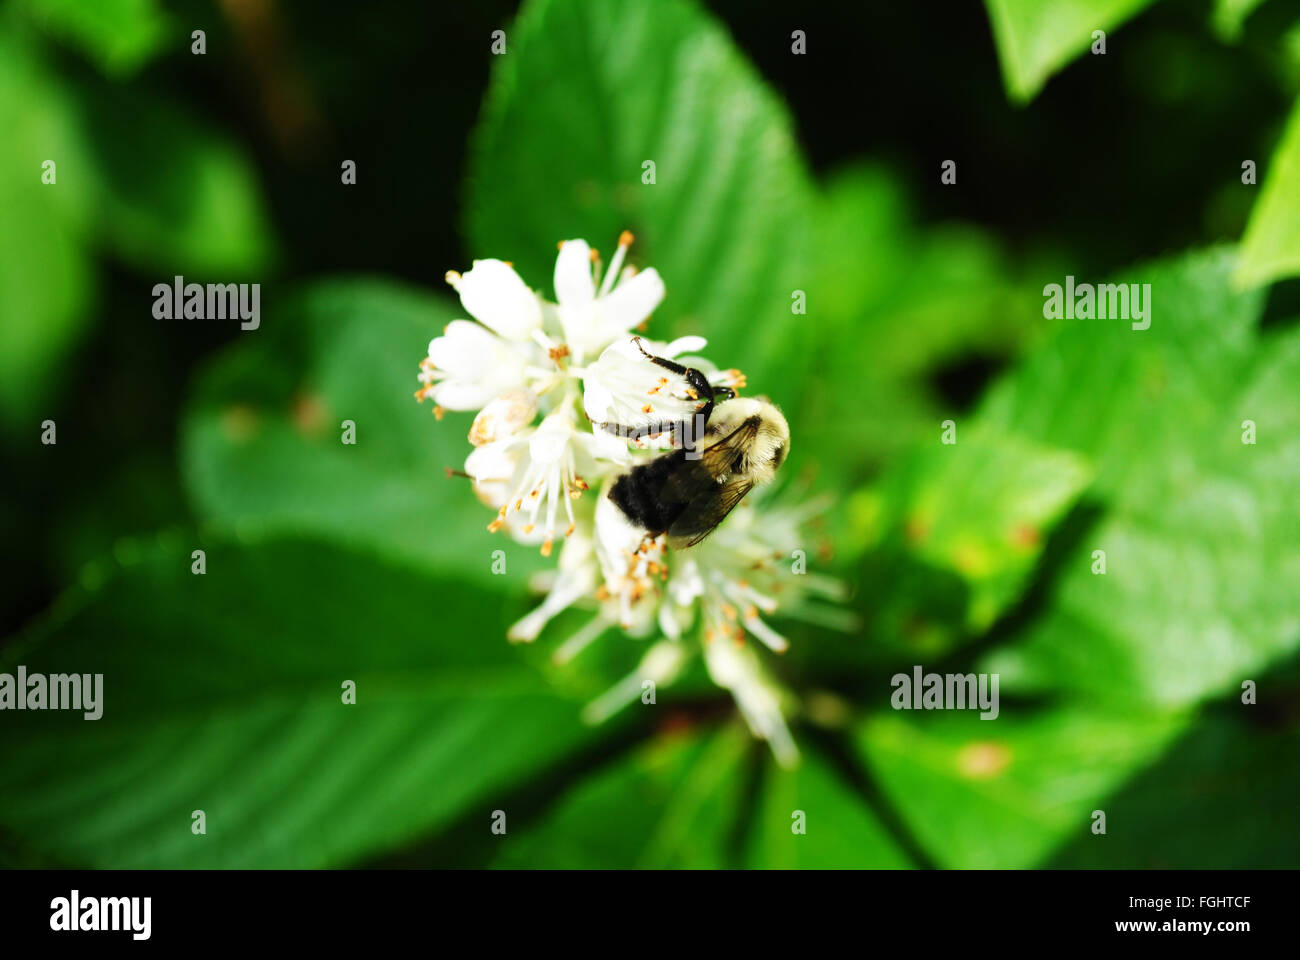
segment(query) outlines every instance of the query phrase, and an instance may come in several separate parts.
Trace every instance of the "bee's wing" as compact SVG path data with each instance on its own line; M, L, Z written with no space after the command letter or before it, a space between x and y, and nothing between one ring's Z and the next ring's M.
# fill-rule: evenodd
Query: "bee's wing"
M735 476L737 459L745 454L757 435L759 424L758 418L750 418L726 436L703 450L693 470L685 475L690 477L691 495L681 497L686 506L667 532L671 539L686 539L685 547L692 546L700 542L720 523L754 486L754 481L742 476Z
M694 546L707 537L725 518L754 486L753 481L737 479L723 485L716 500L696 500L691 502L683 513L668 530L668 537L691 536L683 546L687 547Z
M750 417L728 435L704 449L700 455L700 462L714 478L721 478L737 471L736 460L746 454L757 435L760 421L757 417Z

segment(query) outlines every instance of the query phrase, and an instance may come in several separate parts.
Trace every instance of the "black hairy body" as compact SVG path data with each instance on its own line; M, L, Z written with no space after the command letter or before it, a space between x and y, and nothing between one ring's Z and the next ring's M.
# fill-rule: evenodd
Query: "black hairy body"
M749 417L726 436L720 436L714 424L706 431L703 451L693 448L677 450L635 467L619 478L610 490L610 498L634 524L644 528L651 537L667 533L671 544L691 546L707 536L754 484L744 476L747 445L759 429L759 417Z
M789 441L788 427L779 410L765 400L737 398L730 387L713 387L701 371L647 353L637 339L637 345L647 360L680 376L700 403L692 420L675 423L650 423L629 430L626 425L606 424L621 434L637 437L671 431L680 448L634 467L616 480L608 496L630 522L652 538L665 534L669 547L691 547L706 538L755 485L768 482L784 460Z
M635 467L617 480L610 492L610 497L632 522L653 533L666 532L684 511L689 501L676 499L671 502L663 497L663 493L676 473L686 468L685 450L679 450Z

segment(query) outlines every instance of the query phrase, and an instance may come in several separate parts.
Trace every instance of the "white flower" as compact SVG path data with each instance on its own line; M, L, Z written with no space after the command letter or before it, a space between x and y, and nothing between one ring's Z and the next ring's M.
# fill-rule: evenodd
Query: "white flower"
M527 434L527 457L522 462L521 475L513 491L498 507L498 517L488 527L494 532L516 515L527 519L521 530L524 535L532 534L541 516L544 536L541 553L550 556L556 534L556 522L562 504L567 522L563 535L567 536L575 530L575 519L571 502L590 486L584 476L601 470L601 463L614 464L620 456L626 460L626 452L614 438L577 430L575 416L571 407L565 406L546 417L536 429ZM503 457L508 451L518 458L522 452L522 435L517 433L509 439L481 447L476 454L506 443L500 453ZM468 459L466 473L478 477Z
M614 424L635 428L688 421L705 403L681 377L672 375L667 369L648 360L646 354L668 359L702 349L707 341L700 337L687 336L663 345L636 337L621 338L605 348L598 359L583 370L584 408L592 422L599 425Z
M507 635L511 641L532 642L552 618L579 601L592 596L597 589L599 573L595 558L595 548L591 537L582 531L566 538L559 558L558 571L543 602L531 612L511 626Z
M554 272L554 283L558 305L557 312L565 343L579 364L646 320L663 299L665 292L664 285L657 271L650 269L637 273L630 268L622 270L626 252L633 241L632 235L625 230L620 237L616 252L602 280L594 253L584 240L562 241Z
M538 351L534 345L514 343L500 338L484 327L466 320L454 320L445 327L444 334L430 341L427 357L421 362L419 378L425 387L416 392L416 399L433 398L436 414L443 410L474 410L483 407L504 391L516 388L526 382L526 370Z
M472 481L475 493L484 504L498 510L505 507L511 495L523 481L523 477L528 461L528 441L534 431L528 429L477 447L468 456L464 465L464 471Z
M782 691L766 675L752 647L723 638L705 642L704 655L707 669L714 682L730 691L753 734L768 742L777 760L783 767L792 768L798 764L799 754L785 721L782 706Z
M825 599L840 601L846 596L841 582L807 569L807 538L800 532L804 523L825 508L825 503L816 499L791 510L767 500L743 501L717 530L690 550L677 553L671 571L660 621L666 635L684 631L694 623L697 609L702 616L705 641L721 636L742 640L748 633L777 654L786 651L789 641L762 618L780 613L787 617L851 630L855 625L851 617L840 616L838 609L813 602Z
M427 357L421 362L420 381L424 386L415 394L419 401L431 396L439 419L444 410L473 410L482 408L504 392L531 387L537 393L549 386L554 372L543 365L546 358L541 349L544 306L540 298L528 288L509 264L492 259L474 261L472 269L463 274L449 270L445 279L457 290L463 307L478 323L457 319L448 324L443 334L430 342Z
M459 294L462 305L475 319L504 339L519 342L529 341L542 326L543 313L541 300L523 281L509 264L499 260L475 260L472 269L463 274L450 270L445 278Z
M809 603L814 598L839 596L839 584L807 570L800 526L819 506L788 510L743 501L712 535L690 549L675 551L631 522L608 494L618 476L648 455L608 429L613 424L637 430L689 422L707 403L695 385L650 358L670 359L703 373L711 385L737 391L746 385L738 370L720 371L696 354L707 344L702 337L683 337L665 344L629 335L664 299L664 285L653 268L639 273L623 264L633 237L624 231L607 272L584 240L562 242L553 275L557 304L545 302L504 261L478 260L467 273L446 275L473 320L454 320L431 343L420 369L418 398L431 397L440 418L444 409L478 411L469 430L470 451L463 465L478 498L497 512L489 526L551 554L557 536L565 537L555 570L546 572L542 603L508 629L509 640L531 642L563 611L583 606L591 615L554 653L555 662L566 663L608 630L639 638L662 634L665 639L650 646L636 669L586 708L584 718L597 723L637 698L646 680L667 685L701 649L710 677L731 692L753 734L767 740L780 763L792 766L799 757L785 721L782 692L765 673L757 642L779 654L789 641L768 622L775 615L844 628L835 608ZM599 491L594 504L580 495L594 485ZM660 429L656 446L673 441Z
M533 421L538 409L538 398L531 390L524 388L513 388L502 393L483 407L473 422L469 435L470 442L477 447L507 439L513 436Z

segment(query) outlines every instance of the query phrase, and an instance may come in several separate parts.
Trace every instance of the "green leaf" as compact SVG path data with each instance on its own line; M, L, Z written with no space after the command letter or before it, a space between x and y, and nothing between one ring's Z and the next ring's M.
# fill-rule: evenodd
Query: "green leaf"
M1162 757L1106 801L1107 836L1078 838L1055 855L1049 865L1057 869L1296 869L1300 864L1300 836L1294 828L1294 798L1300 794L1300 772L1293 760L1300 752L1300 730L1277 730L1220 712L1203 717ZM1230 703L1228 709L1247 715L1261 707ZM1272 689L1288 699L1295 697L1296 689Z
M1258 199L1251 213L1241 245L1240 261L1234 279L1238 286L1244 288L1262 285L1300 273L1300 100L1297 100L1280 143L1268 165Z
M798 769L786 771L770 763L751 838L748 867L764 869L887 869L912 867L909 858L901 851L860 798L833 772L824 758L812 748L806 749ZM795 811L803 813L805 833L793 833Z
M39 845L39 851L68 864L101 867L309 868L343 864L410 842L480 804L484 830L501 793L594 736L579 721L580 704L558 697L502 638L504 612L497 596L468 582L437 581L318 542L282 541L249 548L177 539L136 550L122 568L103 571L98 585L64 598L51 616L6 650L0 666L4 672L103 674L102 717L92 721L70 710L6 712L6 735L0 743L0 826ZM206 549L206 574L191 574L193 548ZM206 812L206 836L190 832L195 809ZM356 683L356 704L342 703L344 681Z
M168 21L156 0L19 0L19 7L38 25L52 35L81 49L108 75L123 75L136 71L167 44L170 29L173 42L187 43Z
M40 421L53 414L52 403L70 351L86 324L95 276L83 252L82 239L94 200L94 173L73 102L56 81L16 38L0 27L0 129L4 130L5 146L0 152L0 205L5 221L0 233L0 421L11 431L21 428L27 441L38 442ZM46 161L53 161L54 183L43 183Z
M587 869L674 868L717 868L726 866L726 848L739 802L743 773L740 761L753 740L742 728L732 725L712 733L682 732L661 735L625 758L603 768L567 792L563 799L540 823L518 826L501 839L503 848L496 865L511 868Z
M1287 480L1300 470L1300 336L1294 332L1260 342L1254 329L1261 307L1261 296L1230 292L1231 259L1219 251L1145 268L1129 278L1151 282L1153 310L1150 330L1131 331L1126 321L1080 321L1064 324L1057 338L994 391L985 411L989 426L1072 447L1099 464L1093 491L1110 510L1068 548L1041 613L1017 635L1018 644L995 652L987 665L1019 688L1074 689L1104 700L1173 707L1214 695L1259 672L1300 645L1300 550L1300 521ZM1247 419L1256 423L1257 443L1245 443Z
M865 721L858 730L857 742L878 781L918 840L939 866L962 869L1031 868L1042 864L1055 848L1073 838L1091 836L1092 811L1134 772L1147 764L1184 728L1187 720L1178 716L1109 715L1073 707L1021 716L1004 703L997 719L982 720L975 711L937 711L908 716L888 712Z
M621 229L630 228L638 238L631 255L637 264L658 269L668 293L648 333L658 339L693 332L711 340L707 354L720 365L742 367L757 391L772 391L779 403L794 404L799 397L780 395L776 376L807 361L808 323L792 311L792 295L811 281L801 262L812 194L785 109L715 21L686 0L528 0L510 31L508 54L495 58L492 84L473 146L468 201L468 233L477 255L511 260L530 286L550 289L557 241L582 236L609 256ZM645 162L655 163L655 183L642 183Z
M1168 497L1113 512L1073 551L1043 613L1023 631L1018 647L994 652L987 667L1026 687L1072 687L1098 698L1169 705L1189 703L1233 689L1241 679L1254 677L1300 646L1300 598L1293 586L1300 581L1300 521L1287 480L1300 471L1300 405L1294 388L1300 377L1300 336L1292 335L1279 343L1244 382L1244 390L1224 400L1219 436L1206 437L1202 463L1186 468L1186 476L1167 476ZM1241 443L1241 419L1256 419L1263 433L1256 446ZM1095 574L1093 550L1105 550L1106 575Z
M1213 13L1212 20L1215 31L1220 38L1228 42L1237 42L1242 35L1245 21L1265 0L1216 0Z
M1024 103L1034 98L1047 79L1092 45L1094 30L1113 30L1148 6L1153 0L985 0L993 30L1008 96L1014 101Z
M933 442L897 464L881 483L881 507L870 523L879 530L888 529L916 556L934 567L955 572L965 580L970 590L967 624L974 632L985 629L1018 598L1042 551L1046 536L1086 486L1092 474L1086 460L1078 455L1029 443L1010 435L958 425L955 444L942 444L937 423Z
M85 122L95 150L96 167L103 186L102 207L98 219L103 241L125 260L143 270L165 271L161 279L184 273L205 273L209 276L186 278L206 282L229 282L267 268L274 255L273 235L252 161L231 139L195 117L192 110L129 85L84 84L80 89Z
M439 423L413 397L419 363L429 343L457 313L446 300L387 281L348 279L324 281L283 302L267 295L260 329L240 333L239 342L220 356L200 378L182 424L182 470L197 513L224 528L252 537L299 531L376 552L425 568L517 587L539 566L536 547L523 547L486 529L494 514L477 501L467 480L446 477L445 467L461 467L469 451L467 415L450 415ZM507 576L492 576L492 552L507 552ZM356 444L342 444L342 421L354 421Z
M123 543L129 544L133 538L156 535L160 530L192 526L174 457L161 451L137 451L136 455L120 466L104 470L97 475L95 484L81 485L73 497L59 492L60 509L49 525L45 547L45 564L58 584L75 583L88 564L93 565Z
M928 441L936 424L950 414L929 380L944 364L976 354L997 359L1016 355L1042 325L1033 317L1040 290L1023 282L995 237L969 224L951 223L921 228L898 179L879 167L861 164L836 173L825 186L814 221L815 279L808 287L810 320L818 331L816 375L808 377L798 439L801 449L812 450L829 488L851 485L867 470L923 438Z
M1229 283L1234 257L1228 249L1214 249L1141 266L1112 279L1119 283L1150 284L1150 328L1136 331L1129 319L1063 319L1049 341L991 389L977 415L989 430L1016 434L1036 442L1082 453L1094 462L1098 473L1093 492L1118 505L1156 502L1169 495L1168 480L1187 475L1207 436L1219 436L1240 421L1223 408L1257 353L1256 327L1264 302L1260 292L1234 292Z

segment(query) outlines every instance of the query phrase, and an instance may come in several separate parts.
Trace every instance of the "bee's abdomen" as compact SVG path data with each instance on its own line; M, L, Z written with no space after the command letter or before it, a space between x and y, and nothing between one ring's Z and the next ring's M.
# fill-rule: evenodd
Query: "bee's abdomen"
M669 481L675 470L680 469L683 452L679 451L633 468L617 480L608 495L631 522L653 534L662 533L670 527L686 507L686 503L677 498L666 495Z

